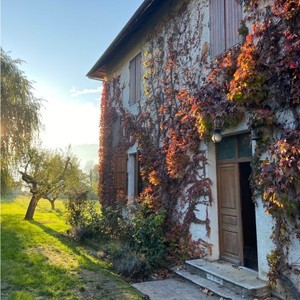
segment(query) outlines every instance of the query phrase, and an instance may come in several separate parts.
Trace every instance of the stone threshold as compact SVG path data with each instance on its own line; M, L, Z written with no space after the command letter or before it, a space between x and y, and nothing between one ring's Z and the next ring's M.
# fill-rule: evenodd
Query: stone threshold
M267 282L258 279L258 273L255 271L223 261L210 261L202 259L192 260L186 261L184 265L179 267L175 267L171 269L174 273L199 286L210 290L215 294L226 299L238 300L243 299L262 299L271 293Z

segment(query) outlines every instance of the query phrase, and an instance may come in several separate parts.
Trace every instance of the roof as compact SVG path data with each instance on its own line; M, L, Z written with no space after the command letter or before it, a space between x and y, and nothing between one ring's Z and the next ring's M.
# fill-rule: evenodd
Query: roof
M161 6L162 2L161 0L144 0L144 1L127 23L110 45L87 74L87 78L88 77L92 79L103 80L106 74L106 64L118 51L127 41L129 37L131 37L136 31L142 27L146 20L148 20L158 9Z

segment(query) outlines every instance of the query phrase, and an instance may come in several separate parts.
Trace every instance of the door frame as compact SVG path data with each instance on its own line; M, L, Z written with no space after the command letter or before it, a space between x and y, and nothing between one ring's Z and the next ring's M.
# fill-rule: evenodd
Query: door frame
M244 244L243 229L243 224L241 207L241 203L240 180L240 176L239 163L246 162L251 162L253 158L249 156L245 157L238 157L238 137L246 133L242 132L238 134L231 135L231 137L236 137L236 140L234 149L235 153L234 158L229 159L217 160L217 148L216 151L216 172L217 184L218 214L219 246L219 258L238 265L244 265L244 252L243 248ZM224 255L224 250L222 224L222 206L220 194L220 188L222 180L220 177L220 167L223 167L227 165L230 166L234 166L235 173L234 176L235 194L237 201L236 205L238 211L237 214L237 223L239 235L238 241L237 243L239 248L238 251L238 259L228 256Z

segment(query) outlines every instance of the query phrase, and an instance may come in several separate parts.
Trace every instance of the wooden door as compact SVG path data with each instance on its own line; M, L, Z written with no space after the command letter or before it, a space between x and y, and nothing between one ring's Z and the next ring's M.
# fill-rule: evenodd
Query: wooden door
M243 243L241 217L240 202L239 179L239 168L238 163L223 163L217 165L218 187L219 215L220 243L220 257L235 264L242 265L243 263Z

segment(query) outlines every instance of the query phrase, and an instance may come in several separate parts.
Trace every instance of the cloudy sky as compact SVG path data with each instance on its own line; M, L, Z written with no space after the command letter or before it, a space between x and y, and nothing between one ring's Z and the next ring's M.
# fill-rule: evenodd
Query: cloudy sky
M101 91L101 82L89 79L85 76L94 64L144 0L1 0L1 43L3 50L9 54L14 59L18 58L24 61L21 67L29 80L33 81L36 96L43 99L42 120L44 127L42 134L44 145L48 147L63 147L69 144L75 145L82 144L97 144L99 139L99 103Z

